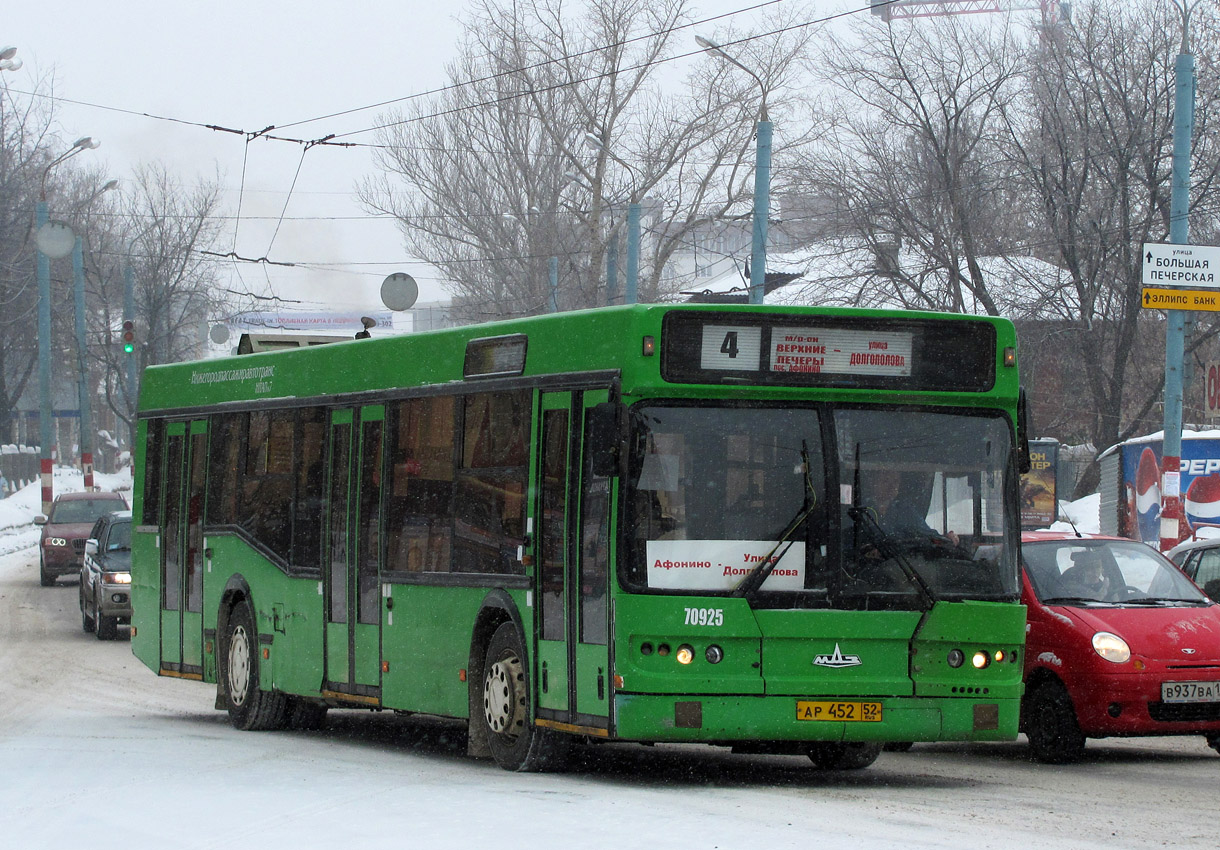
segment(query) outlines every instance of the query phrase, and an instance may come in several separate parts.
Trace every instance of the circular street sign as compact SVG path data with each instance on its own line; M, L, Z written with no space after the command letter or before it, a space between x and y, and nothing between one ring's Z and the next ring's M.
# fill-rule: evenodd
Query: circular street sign
M402 311L411 308L415 303L418 297L418 287L416 281L408 274L399 272L391 274L384 279L380 290L381 300L386 307L393 311Z
M228 341L230 334L228 326L223 323L213 324L209 331L209 338L215 344L222 345Z
M54 259L60 259L67 256L72 252L76 237L70 226L62 221L52 220L47 222L38 229L35 235L35 240L39 251L49 258Z

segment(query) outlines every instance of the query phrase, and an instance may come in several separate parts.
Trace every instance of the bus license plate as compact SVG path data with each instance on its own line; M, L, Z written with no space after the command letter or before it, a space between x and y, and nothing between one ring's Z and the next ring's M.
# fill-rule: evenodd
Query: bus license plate
M882 704L877 702L823 701L796 701L796 719L800 721L880 722L882 718Z
M1220 681L1189 681L1185 682L1162 682L1162 700L1166 703L1182 703L1213 702L1220 701Z

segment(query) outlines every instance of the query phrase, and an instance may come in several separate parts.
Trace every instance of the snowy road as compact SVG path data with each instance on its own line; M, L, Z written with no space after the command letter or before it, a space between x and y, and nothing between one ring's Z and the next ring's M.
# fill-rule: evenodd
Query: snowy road
M1071 848L1216 847L1215 813L1220 758L1200 738L1091 742L1084 763L1055 769L1026 762L1024 743L965 747L924 744L905 754L885 754L865 772L818 773L805 758L736 756L707 748L608 746L589 751L571 772L559 775L514 775L465 756L462 728L430 720L404 720L358 712L332 712L326 731L240 734L213 708L211 686L158 678L133 659L127 640L103 643L81 631L75 582L40 588L34 549L0 555L0 837L11 848L202 848L271 845L301 848L354 845L405 848L467 848L482 842L498 848L780 848Z

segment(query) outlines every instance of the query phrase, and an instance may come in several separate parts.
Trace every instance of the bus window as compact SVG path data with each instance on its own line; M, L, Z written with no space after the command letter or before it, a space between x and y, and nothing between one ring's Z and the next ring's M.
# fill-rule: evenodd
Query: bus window
M451 516L455 474L454 443L455 396L438 396L405 400L390 407L390 486L386 494L387 570L403 572L449 572L452 534Z

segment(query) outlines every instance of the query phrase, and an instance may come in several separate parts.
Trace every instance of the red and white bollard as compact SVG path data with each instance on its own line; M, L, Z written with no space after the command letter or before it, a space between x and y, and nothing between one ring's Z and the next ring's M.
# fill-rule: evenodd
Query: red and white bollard
M84 482L84 490L91 493L94 489L94 472L93 457L91 452L84 452L81 456L82 467Z

